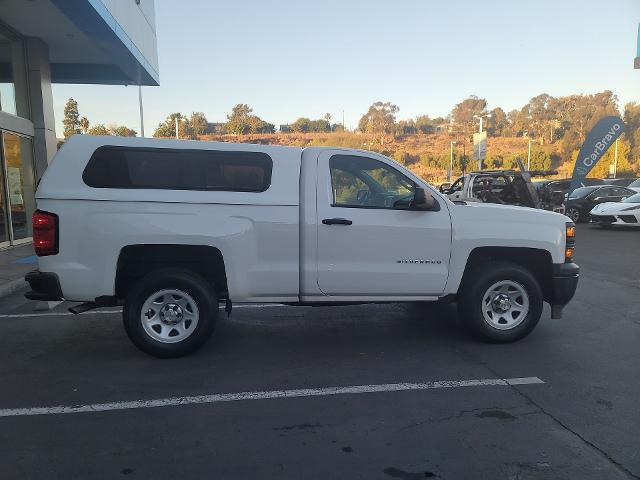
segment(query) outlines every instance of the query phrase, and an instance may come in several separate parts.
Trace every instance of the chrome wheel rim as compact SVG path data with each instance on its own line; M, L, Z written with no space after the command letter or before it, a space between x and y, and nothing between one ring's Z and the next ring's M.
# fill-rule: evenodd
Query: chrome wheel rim
M580 214L578 210L574 208L570 208L567 212L567 215L572 221L577 222L579 218Z
M524 287L515 281L509 280L502 280L491 285L485 292L482 298L482 311L484 319L491 327L500 330L507 330L515 328L523 322L529 311L529 297Z
M144 330L151 338L162 343L175 343L185 340L195 331L199 320L199 311L196 303L192 297L183 291L175 289L164 289L151 294L143 304L140 315L140 320Z

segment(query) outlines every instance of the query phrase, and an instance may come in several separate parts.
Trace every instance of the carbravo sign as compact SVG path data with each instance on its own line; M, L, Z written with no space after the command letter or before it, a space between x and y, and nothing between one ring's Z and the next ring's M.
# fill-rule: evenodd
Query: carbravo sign
M622 120L615 116L609 116L601 119L592 129L587 136L580 150L573 173L570 188L571 191L580 186L582 181L604 154L607 150L624 131L624 124Z

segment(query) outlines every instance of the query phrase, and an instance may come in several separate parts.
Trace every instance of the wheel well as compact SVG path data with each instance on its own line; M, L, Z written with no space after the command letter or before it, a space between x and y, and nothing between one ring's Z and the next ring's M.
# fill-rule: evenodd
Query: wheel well
M228 292L226 272L223 256L219 249L210 246L194 245L152 244L126 246L122 249L118 258L115 289L116 298L122 299L126 297L128 291L137 280L155 270L166 268L183 268L197 273L210 282L220 300L228 298Z
M551 298L552 290L552 285L553 265L552 258L549 252L545 250L520 247L480 247L473 250L469 256L462 279L462 285L470 272L480 264L493 261L498 261L511 262L519 265L526 269L536 278L542 289L545 301Z

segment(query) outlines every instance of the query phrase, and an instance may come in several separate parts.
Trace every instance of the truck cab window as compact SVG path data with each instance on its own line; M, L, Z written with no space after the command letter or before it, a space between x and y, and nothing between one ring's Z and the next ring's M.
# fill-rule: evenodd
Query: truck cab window
M394 208L395 202L409 203L413 197L415 190L414 182L398 171L383 162L366 157L347 155L334 155L330 160L330 165L333 199L333 206L369 208Z

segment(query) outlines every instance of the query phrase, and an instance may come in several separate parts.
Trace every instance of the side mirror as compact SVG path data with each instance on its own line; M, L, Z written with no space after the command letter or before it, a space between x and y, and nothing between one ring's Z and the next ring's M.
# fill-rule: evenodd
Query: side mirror
M430 192L425 191L422 187L416 186L413 200L410 205L411 209L417 210L430 211L440 211L440 205Z

